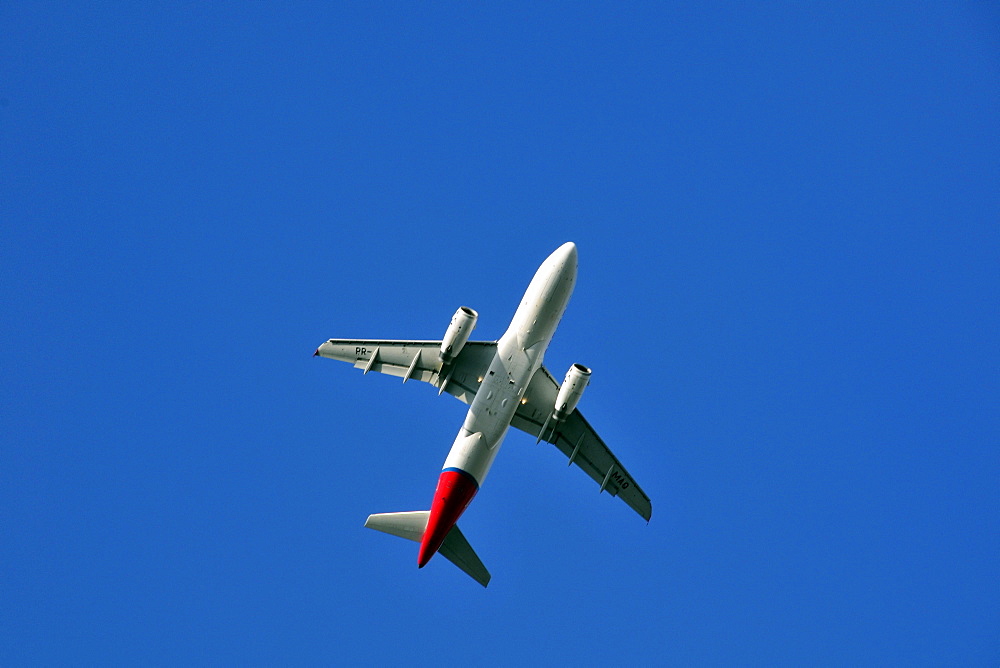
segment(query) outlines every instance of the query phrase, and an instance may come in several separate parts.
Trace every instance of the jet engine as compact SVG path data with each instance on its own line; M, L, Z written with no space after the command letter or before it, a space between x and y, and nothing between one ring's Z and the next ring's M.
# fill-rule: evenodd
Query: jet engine
M442 341L439 358L443 363L447 363L457 357L468 340L476 324L478 313L469 307L462 306L455 313Z
M573 364L568 371L557 395L554 411L552 417L555 421L560 422L566 419L575 409L589 381L592 370L580 364Z

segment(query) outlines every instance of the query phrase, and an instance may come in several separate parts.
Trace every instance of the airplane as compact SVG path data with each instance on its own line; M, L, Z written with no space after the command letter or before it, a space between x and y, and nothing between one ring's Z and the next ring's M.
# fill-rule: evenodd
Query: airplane
M495 342L469 341L479 313L463 305L456 311L441 341L366 340L331 339L321 344L313 355L351 363L357 368L402 377L403 384L414 378L437 387L439 396L445 391L471 406L440 473L430 510L369 515L365 527L420 543L417 564L422 569L437 551L485 587L492 577L457 526L457 522L484 482L510 426L555 445L568 459L568 465L576 464L600 485L600 491L619 497L648 522L652 511L650 500L576 408L590 379L592 370L580 364L571 365L561 385L542 364L545 353L566 308L576 283L578 256L576 245L568 241L552 253L540 266L529 285L505 334Z

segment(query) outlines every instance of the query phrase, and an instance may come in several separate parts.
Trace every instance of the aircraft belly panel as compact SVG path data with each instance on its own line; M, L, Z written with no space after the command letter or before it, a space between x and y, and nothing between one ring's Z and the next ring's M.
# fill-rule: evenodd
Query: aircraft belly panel
M451 394L470 405L464 421L444 462L430 511L370 515L365 526L420 542L418 565L423 567L437 550L485 587L491 576L455 524L489 472L509 428L514 426L551 443L599 484L599 490L621 498L648 521L652 509L648 498L577 410L551 420L561 385L542 365L547 347L563 315L576 282L577 252L574 243L564 243L541 264L529 285L505 334L497 342L467 341L471 325L456 335L451 325L442 341L359 339L330 339L320 344L313 355L348 362L366 374L373 372L428 383L441 393ZM472 310L462 306L456 317L463 313L475 315Z

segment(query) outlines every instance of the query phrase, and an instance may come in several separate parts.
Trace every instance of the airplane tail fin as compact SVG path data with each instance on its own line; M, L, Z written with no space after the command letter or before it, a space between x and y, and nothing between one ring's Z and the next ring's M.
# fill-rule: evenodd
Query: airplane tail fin
M438 552L483 586L487 586L491 578L490 574L456 524L447 535ZM429 511L404 512L376 514L370 515L365 523L365 527L420 543L427 525Z

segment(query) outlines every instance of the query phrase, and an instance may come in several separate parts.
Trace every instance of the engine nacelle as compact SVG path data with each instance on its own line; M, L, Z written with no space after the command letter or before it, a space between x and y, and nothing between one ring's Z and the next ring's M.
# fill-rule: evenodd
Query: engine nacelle
M442 341L439 358L444 364L453 360L461 351L468 340L476 324L478 313L470 308L462 306L455 313Z
M575 409L582 396L591 375L591 369L579 364L573 364L567 373L558 393L552 418L558 422L565 420Z

